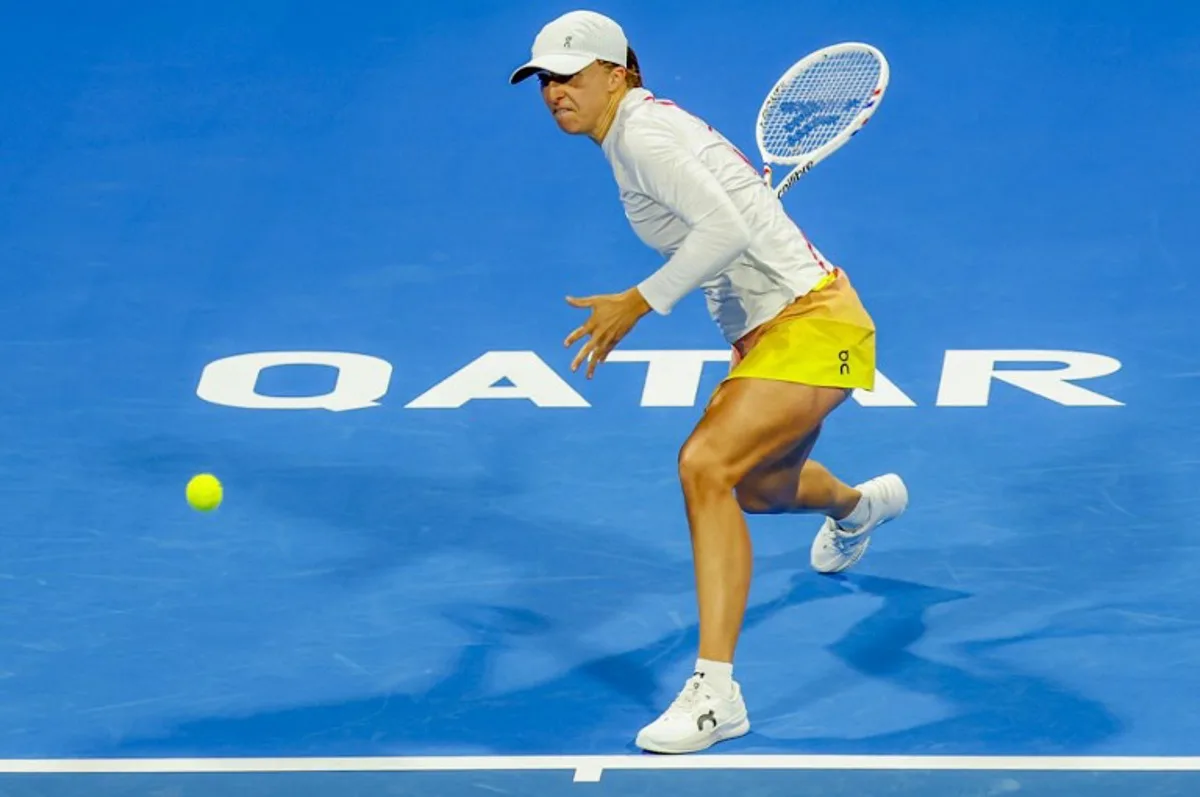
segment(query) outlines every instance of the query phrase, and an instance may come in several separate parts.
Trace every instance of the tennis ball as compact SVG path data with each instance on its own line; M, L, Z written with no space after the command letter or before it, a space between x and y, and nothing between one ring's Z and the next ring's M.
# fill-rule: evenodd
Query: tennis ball
M219 480L211 474L203 473L195 476L187 483L186 494L188 502L195 509L201 511L210 511L218 507L222 501L223 489Z

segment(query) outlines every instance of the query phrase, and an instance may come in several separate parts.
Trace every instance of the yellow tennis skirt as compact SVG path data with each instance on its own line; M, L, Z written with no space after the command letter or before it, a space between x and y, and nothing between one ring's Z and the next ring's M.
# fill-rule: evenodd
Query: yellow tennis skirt
M725 379L756 378L787 381L822 387L873 390L875 381L875 325L844 272L836 269L809 292L782 310L777 316L746 334L734 344L730 371Z

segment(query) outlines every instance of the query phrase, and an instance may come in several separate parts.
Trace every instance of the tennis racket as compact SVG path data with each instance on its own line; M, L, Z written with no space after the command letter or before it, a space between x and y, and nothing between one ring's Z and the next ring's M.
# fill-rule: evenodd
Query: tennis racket
M756 137L764 167L763 176L768 186L772 185L773 166L792 166L791 171L775 189L779 198L818 163L840 148L863 127L876 111L888 85L889 66L881 51L868 44L849 42L826 47L809 54L797 62L780 77L762 105L757 118Z

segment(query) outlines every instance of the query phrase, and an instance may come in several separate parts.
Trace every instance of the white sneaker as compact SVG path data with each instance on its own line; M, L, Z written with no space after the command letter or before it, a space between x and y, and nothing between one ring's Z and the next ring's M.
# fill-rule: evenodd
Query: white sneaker
M721 695L698 674L689 678L683 689L668 709L654 722L642 729L637 736L636 743L640 748L649 752L676 754L698 752L724 740L739 737L749 732L750 725L739 685L734 681L732 695L727 697Z
M815 537L811 547L811 564L816 571L827 574L841 572L850 568L860 560L869 546L872 532L881 525L900 516L906 509L908 501L907 488L899 476L894 474L888 474L871 479L864 483L856 486L868 503L868 520L860 527L851 531L842 530L832 518L827 518Z

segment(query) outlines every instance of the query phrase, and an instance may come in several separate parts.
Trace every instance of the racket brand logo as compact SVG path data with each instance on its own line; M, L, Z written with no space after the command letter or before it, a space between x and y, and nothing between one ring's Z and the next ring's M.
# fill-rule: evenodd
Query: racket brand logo
M240 409L349 411L380 407L393 387L393 365L387 360L367 354L332 351L247 352L210 362L201 372L195 394L211 404ZM998 393L1004 401L1046 401L1067 407L1120 407L1123 402L1077 383L1110 375L1121 368L1121 362L1106 355L1082 351L1034 350L946 350L936 385L914 381L906 386L925 403L940 407L987 407ZM403 383L404 409L444 410L485 406L498 400L517 401L538 408L588 408L593 405L582 393L588 386L572 378L564 362L557 369L533 351L489 351L464 364L432 386ZM601 368L606 380L640 380L640 406L693 408L704 402L729 367L730 350L638 350L616 349ZM910 393L877 370L874 391L854 390L853 399L862 407L894 408L919 406ZM285 396L264 389L264 374L288 378L304 387ZM839 369L846 374L851 367L848 356L839 356Z
M791 171L788 176L780 185L777 190L781 193L788 190L815 166L815 162L811 161Z
M791 146L797 145L818 129L841 125L846 115L856 112L860 107L866 107L857 99L850 98L838 104L818 101L786 102L779 104L779 110L783 118L779 123L787 133L785 143Z

